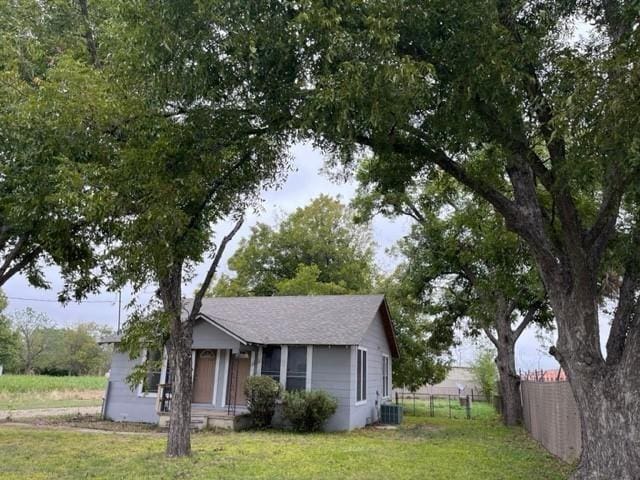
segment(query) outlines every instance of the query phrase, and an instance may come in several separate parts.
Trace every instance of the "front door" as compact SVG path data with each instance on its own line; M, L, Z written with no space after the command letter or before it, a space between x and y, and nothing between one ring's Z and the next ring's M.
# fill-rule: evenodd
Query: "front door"
M213 390L215 370L216 354L216 350L196 350L193 387L192 403L204 403L211 404L213 401Z
M246 396L244 392L245 381L250 375L250 358L248 354L241 354L238 356L234 356L233 366L230 370L229 389L230 395L229 404L234 405L246 405Z

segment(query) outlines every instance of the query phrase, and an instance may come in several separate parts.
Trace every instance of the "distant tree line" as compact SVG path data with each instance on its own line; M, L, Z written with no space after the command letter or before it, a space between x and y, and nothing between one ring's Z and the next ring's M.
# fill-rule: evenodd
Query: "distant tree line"
M47 316L30 308L26 308L10 315L0 314L0 363L5 373L32 374L39 374L60 376L67 375L104 375L110 366L111 351L109 347L99 345L97 341L101 336L110 333L109 329L91 322L80 323L72 327L56 327ZM0 297L0 306L6 305L5 297Z

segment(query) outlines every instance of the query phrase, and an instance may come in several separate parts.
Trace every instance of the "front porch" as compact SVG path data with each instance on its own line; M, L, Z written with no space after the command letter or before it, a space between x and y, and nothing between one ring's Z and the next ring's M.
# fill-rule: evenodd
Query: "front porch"
M215 428L237 429L241 428L239 416L247 412L244 386L247 378L255 374L256 351L250 347L242 346L236 349L200 348L194 347L192 354L192 403L191 424L194 429ZM168 426L172 395L172 385L169 383L159 384L156 407L159 426L164 427ZM168 367L161 378L169 380L171 376Z

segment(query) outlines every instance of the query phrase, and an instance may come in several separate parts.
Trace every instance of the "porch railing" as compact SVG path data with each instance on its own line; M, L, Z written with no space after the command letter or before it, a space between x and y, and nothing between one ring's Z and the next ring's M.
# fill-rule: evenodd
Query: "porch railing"
M171 384L159 384L158 387L158 398L157 411L160 413L166 413L170 412L171 406L172 391Z

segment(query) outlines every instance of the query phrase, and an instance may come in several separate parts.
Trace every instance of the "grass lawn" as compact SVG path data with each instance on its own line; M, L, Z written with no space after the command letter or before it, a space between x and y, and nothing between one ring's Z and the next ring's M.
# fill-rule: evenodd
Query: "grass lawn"
M0 379L0 410L9 410L43 408L88 406L100 405L106 382L104 377L87 376L79 377L59 377L32 375L2 375Z
M198 479L288 478L357 479L381 478L402 479L503 479L550 480L567 478L570 468L547 453L527 436L521 428L504 428L495 418L472 420L407 416L404 425L397 430L367 429L346 433L302 435L284 432L198 433L193 436L193 457L186 459L171 460L163 457L166 436L159 434L120 435L63 430L0 426L0 479L86 478L175 478Z
M467 419L467 411L466 406L461 406L457 397L452 395L450 400L446 398L434 398L434 405L433 412L435 417L448 417L462 419ZM400 398L398 402L404 406L404 415L425 416L430 416L431 410L428 400L417 398L415 400L411 398ZM492 419L495 415L495 411L494 407L486 402L476 401L471 403L470 415L472 419Z

